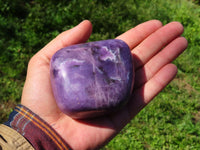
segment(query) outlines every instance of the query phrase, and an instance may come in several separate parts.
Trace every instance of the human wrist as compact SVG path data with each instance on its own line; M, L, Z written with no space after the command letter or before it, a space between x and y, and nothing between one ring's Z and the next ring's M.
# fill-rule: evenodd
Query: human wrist
M12 128L17 131L27 139L32 145L36 150L39 149L49 149L47 150L56 149L70 149L70 148L57 132L47 123L37 115L31 111L31 110L26 107L22 105L18 105L18 107L17 105L11 114L10 113L9 120L4 124Z

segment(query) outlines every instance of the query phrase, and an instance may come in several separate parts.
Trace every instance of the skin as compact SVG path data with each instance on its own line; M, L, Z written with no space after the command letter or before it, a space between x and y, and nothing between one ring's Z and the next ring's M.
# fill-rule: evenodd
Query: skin
M187 48L187 42L185 38L180 36L183 32L183 26L177 22L172 22L164 26L163 26L161 22L157 20L148 21L137 26L118 36L117 39L120 39L126 42L130 48L134 59L135 71L135 84L131 98L127 105L117 113L95 119L87 120L75 120L62 113L57 106L51 89L49 69L50 60L53 54L58 50L64 47L74 44L86 42L92 32L92 25L90 21L86 20L75 27L60 34L32 57L28 65L27 76L23 90L21 103L38 115L50 125L54 128L72 149L96 149L106 144L136 115L174 78L177 72L177 67L170 63L175 59Z

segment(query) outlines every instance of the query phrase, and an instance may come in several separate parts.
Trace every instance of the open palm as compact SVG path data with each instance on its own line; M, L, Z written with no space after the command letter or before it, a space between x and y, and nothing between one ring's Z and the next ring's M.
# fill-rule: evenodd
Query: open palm
M130 48L133 56L135 68L135 83L133 92L130 101L123 109L116 113L107 116L89 120L80 121L72 119L60 111L56 104L51 88L49 66L52 55L58 50L62 48L73 44L82 43L87 41L92 31L92 26L90 22L86 20L81 23L77 26L69 30L64 32L59 35L36 54L31 59L28 66L27 76L22 95L22 105L24 105L40 116L44 120L54 128L63 138L72 149L94 149L104 145L110 140L143 108L174 78L177 72L176 66L170 63L187 48L187 42L184 37L180 37L183 32L183 28L181 24L177 22L170 23L164 26L157 20L148 21L133 28L119 36L117 38L126 42Z

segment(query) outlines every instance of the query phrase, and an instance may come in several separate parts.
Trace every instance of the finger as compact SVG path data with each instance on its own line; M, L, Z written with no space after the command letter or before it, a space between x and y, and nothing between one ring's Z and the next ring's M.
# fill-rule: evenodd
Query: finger
M167 64L159 71L145 84L140 88L134 91L132 99L130 101L127 106L128 106L129 113L131 117L133 117L153 99L161 90L169 84L169 82L173 80L177 72L177 68L175 65L171 64Z
M179 37L173 41L161 51L144 65L144 66L136 71L135 79L135 83L134 88L136 88L142 85L155 75L162 67L176 59L187 47L187 40L183 37Z
M153 33L138 45L132 52L135 57L136 59L137 57L137 61L135 61L135 65L136 69L140 67L146 63L149 60L157 53L166 45L172 41L176 38L180 36L183 32L183 26L178 22L172 22L168 24L159 29L155 32Z
M86 20L80 23L80 24L73 28L69 30L65 31L60 34L48 44L40 51L40 54L43 54L50 60L53 54L58 50L64 47L75 44L80 43L86 42L91 34L92 30L92 25L90 21Z
M131 29L117 37L117 39L120 39L127 43L130 49L132 49L136 46L147 37L154 32L163 25L162 24L160 21L156 20L150 20L152 21L148 21L137 26Z

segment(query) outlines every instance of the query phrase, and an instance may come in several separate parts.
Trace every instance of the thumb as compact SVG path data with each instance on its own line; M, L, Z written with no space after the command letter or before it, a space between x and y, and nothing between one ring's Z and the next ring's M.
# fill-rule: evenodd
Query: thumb
M50 60L53 54L58 50L64 47L75 44L86 42L90 36L92 32L92 25L90 21L86 20L85 20L73 28L69 30L65 31L60 34L54 39L50 42L42 49L38 52L40 56L41 53L44 57L45 56Z

